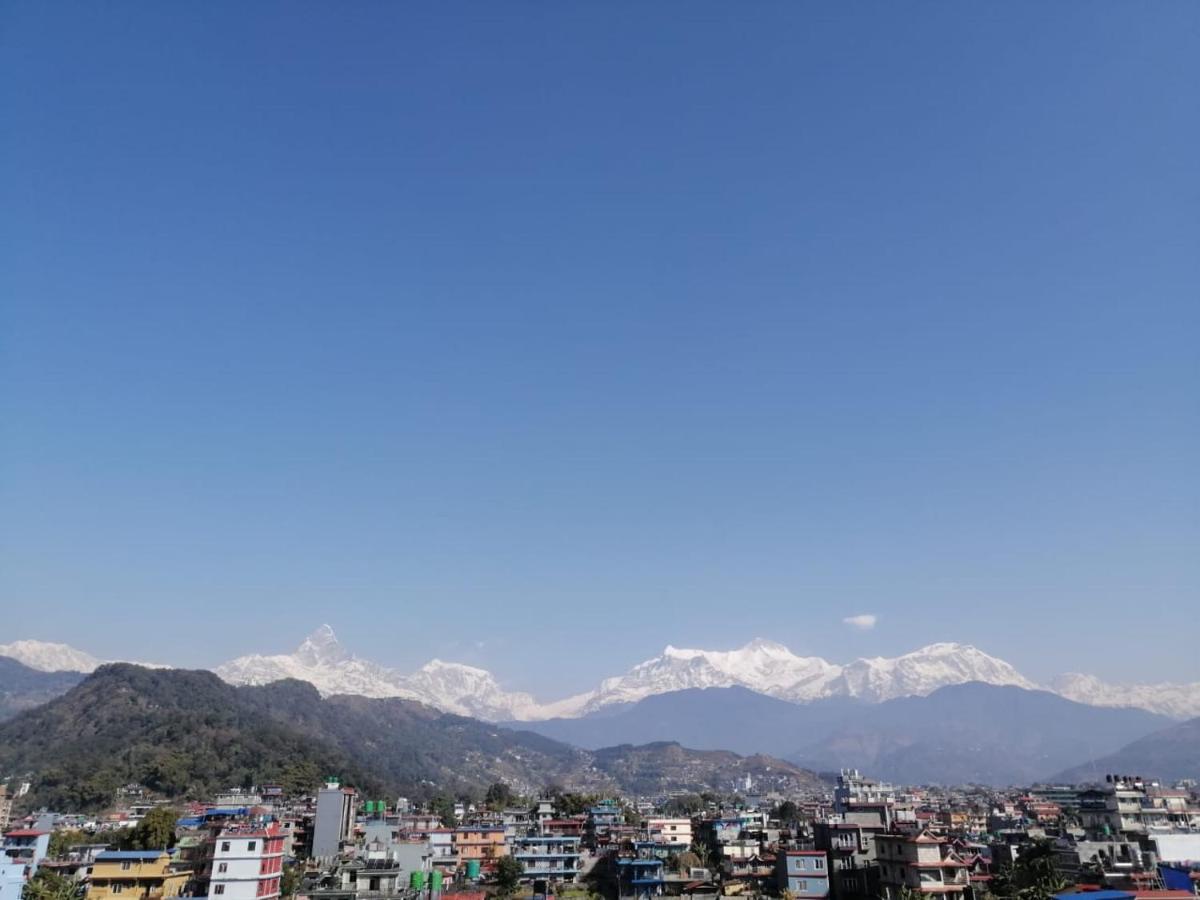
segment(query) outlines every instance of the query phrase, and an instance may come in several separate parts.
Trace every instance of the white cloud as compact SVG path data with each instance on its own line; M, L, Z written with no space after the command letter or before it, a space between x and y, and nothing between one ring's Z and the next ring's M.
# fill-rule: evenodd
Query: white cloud
M877 624L877 616L873 614L859 614L853 616L847 617L842 620L844 624L859 630L870 630Z

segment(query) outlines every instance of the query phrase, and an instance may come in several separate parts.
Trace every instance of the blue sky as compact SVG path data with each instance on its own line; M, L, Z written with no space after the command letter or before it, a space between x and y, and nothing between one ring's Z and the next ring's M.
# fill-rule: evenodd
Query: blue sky
M1040 678L1074 668L1118 679L1198 678L1193 645L1200 588L1200 412L1197 407L1200 273L1200 7L1189 3L492 3L8 4L0 16L0 400L0 589L7 637L58 638L100 653L207 665L244 652L285 650L326 620L360 653L408 667L435 655L489 666L508 684L551 695L583 687L671 644L728 648L760 634L835 660L904 651L934 640L969 640ZM876 614L875 629L848 629L843 616Z

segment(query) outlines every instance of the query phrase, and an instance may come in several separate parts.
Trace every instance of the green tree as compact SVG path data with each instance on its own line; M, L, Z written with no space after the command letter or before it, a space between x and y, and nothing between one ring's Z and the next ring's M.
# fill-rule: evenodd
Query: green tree
M501 810L513 804L516 798L514 793L509 786L499 782L490 785L487 790L485 797L485 802L492 810Z
M495 882L502 895L510 895L517 889L524 874L524 869L521 863L511 856L503 856L498 860L494 875Z
M83 896L82 886L78 883L45 867L39 867L33 876L25 886L22 896L26 900L75 900Z
M142 850L169 849L173 847L176 839L175 830L178 814L176 810L168 807L155 807L148 812L126 837L122 842L123 849Z
M438 815L444 827L452 828L459 824L454 810L455 806L455 801L451 798L445 795L439 795L430 801L430 809L434 814Z
M295 863L284 864L281 876L281 886L280 888L282 897L287 898L293 897L301 883L304 871L302 865Z
M780 821L781 824L786 825L798 821L800 814L799 807L793 802L789 800L781 803L775 807L772 813L772 817Z
M50 858L55 859L64 857L72 846L89 842L95 836L81 830L57 830L51 833L47 854Z
M1047 840L1040 840L1023 847L1014 865L1001 869L991 882L991 894L1004 900L1046 900L1068 887L1068 883L1057 869L1053 844Z

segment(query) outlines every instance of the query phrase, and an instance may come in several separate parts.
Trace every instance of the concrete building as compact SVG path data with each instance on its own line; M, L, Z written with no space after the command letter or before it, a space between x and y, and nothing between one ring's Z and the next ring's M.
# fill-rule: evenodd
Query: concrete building
M827 858L825 852L813 850L782 850L776 854L777 870L777 885L780 891L786 890L799 900L822 900L830 895L830 878Z
M313 829L312 855L316 858L326 858L336 856L351 838L353 833L357 793L354 789L342 787L337 780L330 779L318 792Z
M453 831L453 849L459 865L471 860L478 861L482 870L486 872L494 868L498 858L509 854L504 826L478 825L480 826L461 826Z
M524 869L524 882L539 879L561 882L574 882L580 870L581 838L577 836L531 835L514 838L512 856L521 863Z
M926 832L911 835L899 834L876 835L875 842L880 882L886 900L898 900L905 888L923 893L957 896L964 894L970 886L968 867L965 861L951 851L947 842Z
M35 829L16 829L5 834L0 853L0 900L18 900L26 883L33 875L47 854L49 842L49 832Z
M688 849L693 842L692 823L689 818L649 818L646 822L646 827L649 840L661 846L672 852L680 852Z
M105 851L96 855L90 873L87 893L89 900L130 900L134 898L150 898L154 900L176 897L182 892L191 875L187 868L180 867L166 849L141 851Z
M204 891L211 900L271 900L280 896L285 837L278 823L271 822L264 824L251 823L228 825L215 831L209 842L209 857L203 877Z

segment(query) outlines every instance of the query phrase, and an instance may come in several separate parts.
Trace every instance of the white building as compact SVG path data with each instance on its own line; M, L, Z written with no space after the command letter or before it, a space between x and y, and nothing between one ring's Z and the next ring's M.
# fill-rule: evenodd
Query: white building
M691 845L693 841L692 823L690 818L648 818L646 823L649 839L657 844L664 845L673 850L687 850Z
M277 822L262 825L247 824L226 826L212 838L211 870L207 872L208 878L207 895L222 900L274 900L280 896L284 851L284 836Z

